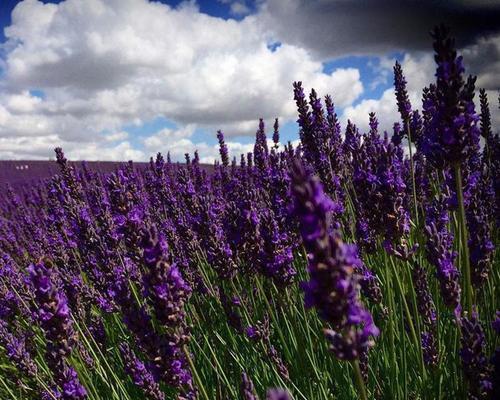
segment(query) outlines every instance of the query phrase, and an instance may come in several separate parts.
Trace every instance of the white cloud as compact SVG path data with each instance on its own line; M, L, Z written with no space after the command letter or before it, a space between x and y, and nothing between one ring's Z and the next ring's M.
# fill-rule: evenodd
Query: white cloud
M91 142L84 145L76 142L70 142L63 140L58 135L49 135L45 136L0 138L0 159L52 159L54 156L54 147L63 147L66 157L73 160L106 161L135 160L136 161L147 161L147 156L143 151L135 149L129 141L124 141L109 143L109 137L105 139L108 143L103 143Z
M394 89L391 87L383 92L380 98L376 99L364 99L359 104L345 108L342 119L344 127L348 119L355 123L363 132L368 129L369 116L369 112L375 112L379 122L380 129L391 132L393 123L400 121L400 117L398 113ZM421 97L422 89L430 84L433 79L434 73L434 62L431 54L427 53L420 53L414 55L406 54L401 64L405 76L408 82L407 87L410 101L414 109L421 109ZM387 61L385 69L389 69ZM392 67L390 67L390 74L392 74Z
M67 142L85 142L88 149L99 149L94 144L111 140L99 134L103 131L120 132L125 125L164 117L182 126L193 124L212 131L223 127L227 136L253 134L259 116L269 120L279 116L282 122L295 119L295 108L292 98L292 81L299 80L323 93L334 93L338 106L347 106L362 94L363 89L358 69L340 69L325 75L320 60L314 59L306 49L285 43L273 52L268 47L269 34L257 22L258 16L248 16L240 21L217 18L201 13L194 2L186 2L176 8L157 2L142 0L67 0L56 5L34 0L25 0L17 5L12 14L12 24L4 30L7 38L4 75L0 83L0 137L43 137L56 136ZM30 95L32 89L43 91L43 98ZM245 2L231 2L236 9Z
M395 59L391 57L387 56L382 56L377 59L377 62L369 61L368 65L377 75L370 83L370 89L374 89L381 85L386 85L390 82L391 78L392 69L395 63Z
M368 114L371 112L375 112L378 119L380 128L385 130L389 129L393 123L399 120L399 117L395 103L394 89L386 89L380 99L368 99L364 100L354 107L352 106L345 109L342 118L343 126L346 126L348 120L356 124L357 127L363 132L367 132L369 119Z
M144 139L144 144L146 149L152 153L161 152L170 149L172 144L178 143L179 141L186 140L191 137L194 132L197 126L193 124L190 124L182 128L175 130L173 129L165 128L150 136Z
M492 127L495 132L500 132L500 106L499 102L500 84L500 35L488 37L480 40L474 45L464 49L463 54L466 67L470 65L470 69L472 73L477 75L476 88L485 88L490 106ZM479 95L476 93L475 100L477 110L479 110Z
M249 7L246 5L244 1L234 1L230 6L230 10L232 14L237 15L245 15L249 13L250 11Z
M26 90L18 94L11 94L6 97L6 105L12 112L21 114L24 113L30 113L35 111L37 105L40 104L41 100L39 97L33 96Z
M100 160L105 161L119 161L123 160L146 161L147 156L143 151L135 149L128 141L124 141L114 146L104 146L92 143L82 148L79 147L73 143L68 143L65 147L64 145L65 153L68 158L76 160L83 160L96 161Z
M105 135L105 140L108 142L112 142L121 141L127 139L129 135L128 132L124 131L118 131L120 132L116 132Z

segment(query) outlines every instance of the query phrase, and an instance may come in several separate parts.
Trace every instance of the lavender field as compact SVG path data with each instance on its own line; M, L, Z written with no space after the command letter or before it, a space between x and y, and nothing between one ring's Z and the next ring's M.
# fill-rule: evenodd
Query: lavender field
M436 67L432 84L422 90L422 103L411 105L404 70L398 62L393 67L395 99L400 116L389 133L379 129L378 114L368 114L369 130L357 129L355 120L342 127L334 105L335 96L305 91L301 82L290 82L290 94L297 106L300 142L281 147L279 119L271 128L258 121L253 151L231 160L223 131L218 131L219 157L214 166L204 166L198 153L186 154L184 163L172 162L168 148L161 148L149 163L83 164L66 159L62 148L55 148L55 161L39 177L31 173L29 183L18 177L2 193L0 207L0 399L130 400L197 399L292 400L357 399L500 399L500 139L498 127L491 124L490 109L499 108L498 98L491 98L468 76L449 30L440 25L431 32Z

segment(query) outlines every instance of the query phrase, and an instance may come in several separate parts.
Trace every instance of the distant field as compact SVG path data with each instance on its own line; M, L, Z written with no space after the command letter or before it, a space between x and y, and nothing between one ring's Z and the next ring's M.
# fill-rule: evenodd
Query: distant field
M43 179L50 177L59 172L59 168L55 161L44 161L40 160L32 161L25 160L7 161L0 160L0 190L4 190L8 183L15 188L35 183ZM91 169L103 172L112 172L123 162L105 162L95 161L87 163ZM134 163L139 166L146 166L146 163ZM82 162L75 162L79 166Z
M15 189L24 187L38 182L44 179L49 178L59 172L59 168L55 160L51 161L35 160L0 160L0 192L3 192L9 184ZM107 173L113 172L121 165L126 162L96 161L88 161L87 164L91 170ZM141 169L147 167L150 163L140 162L134 162L135 166ZM202 168L208 171L213 169L213 165L207 165L201 164ZM72 164L81 167L82 161L76 161Z

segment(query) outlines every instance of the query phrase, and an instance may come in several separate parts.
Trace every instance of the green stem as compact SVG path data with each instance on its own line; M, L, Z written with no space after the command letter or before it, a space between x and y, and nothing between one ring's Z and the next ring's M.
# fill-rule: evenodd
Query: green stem
M414 169L414 165L412 151L411 132L409 124L409 121L406 121L405 125L407 133L409 149L410 166L410 170L412 179L412 186L414 206L415 217L415 221L417 226L419 225L418 210L418 205L416 191L415 176Z
M0 375L0 382L2 382L3 386L6 388L7 392L11 395L12 399L16 399L17 398L15 394L13 393L11 389L2 378Z
M461 248L463 251L463 255L465 282L465 306L470 316L472 312L473 290L471 280L470 260L469 256L468 237L465 211L463 195L463 186L462 182L461 169L458 163L454 168L459 211L461 243Z
M397 287L400 294L406 316L412 337L416 347L416 351L419 359L422 377L424 380L426 377L426 371L423 356L421 344L416 332L413 322L413 319L409 309L408 303L407 303L404 290L401 282L400 275L397 273L395 264L392 257L390 257L390 263L392 267L396 282Z
M385 268L385 281L387 289L387 295L389 308L394 312L390 312L388 316L389 332L389 347L391 359L390 364L391 377L389 386L391 397L396 398L395 394L397 390L395 392L393 384L398 381L398 367L396 355L395 335L394 320L393 318L395 310L394 296L394 292L392 287L392 283L391 268ZM387 265L387 255L384 251L383 255L384 259L384 265Z
M210 398L207 393L199 376L195 367L188 349L187 346L183 346L183 350L189 364L192 373L198 388L202 394L202 397L206 400L210 400Z
M362 400L368 400L368 398L366 388L362 377L361 370L359 364L359 360L355 359L356 360L351 361L354 371L354 378L357 388L358 386L358 390L359 398Z

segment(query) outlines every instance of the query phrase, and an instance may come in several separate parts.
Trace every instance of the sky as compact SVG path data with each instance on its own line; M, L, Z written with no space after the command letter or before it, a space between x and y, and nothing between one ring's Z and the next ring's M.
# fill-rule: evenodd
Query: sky
M417 1L413 0L190 0L186 1L110 0L0 0L0 159L53 159L53 147L62 146L69 159L146 161L158 152L170 152L173 160L183 160L184 154L199 151L202 162L212 162L218 155L216 131L222 129L232 157L251 151L259 117L263 118L270 134L275 117L280 119L281 143L297 140L296 108L293 99L292 82L301 80L307 92L314 87L320 96L331 94L343 127L349 118L363 130L368 126L368 112L375 111L383 128L389 130L398 117L393 88L392 67L397 59L401 63L408 82L410 99L416 108L421 108L421 90L434 79L435 68L429 31L441 21L451 28L468 72L478 76L477 86L485 88L489 96L494 126L500 126L500 112L497 101L500 79L500 1L482 0Z

